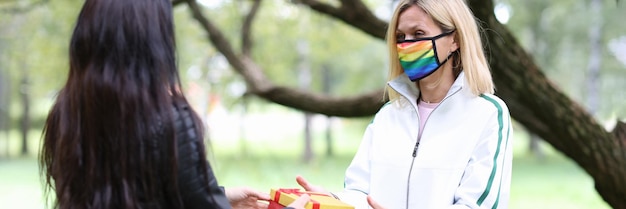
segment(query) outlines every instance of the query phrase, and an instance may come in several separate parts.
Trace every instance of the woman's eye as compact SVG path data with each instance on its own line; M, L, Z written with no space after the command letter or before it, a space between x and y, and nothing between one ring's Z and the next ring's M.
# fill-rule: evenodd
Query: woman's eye
M415 38L416 37L420 37L424 36L424 33L422 31L418 31L414 33Z
M399 41L404 41L405 39L405 35L403 34L396 34L396 40Z

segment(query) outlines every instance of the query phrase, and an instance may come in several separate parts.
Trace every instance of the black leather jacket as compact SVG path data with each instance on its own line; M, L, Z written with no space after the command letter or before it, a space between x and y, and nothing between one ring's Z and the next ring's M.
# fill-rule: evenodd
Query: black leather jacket
M230 209L231 205L225 195L223 189L219 185L208 162L207 161L208 185L202 179L201 161L206 161L205 156L201 156L197 142L200 140L194 130L193 120L190 114L190 110L188 106L183 106L174 111L175 124L178 152L178 182L182 199L186 208L211 209Z

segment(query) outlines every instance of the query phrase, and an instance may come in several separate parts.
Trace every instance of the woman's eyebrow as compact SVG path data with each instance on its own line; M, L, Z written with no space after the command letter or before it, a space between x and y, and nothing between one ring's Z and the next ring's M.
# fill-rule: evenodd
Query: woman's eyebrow
M409 32L413 32L415 31L422 30L422 28L419 24L415 24L413 25L412 25L407 28ZM401 28L397 28L396 32L405 32L399 29Z

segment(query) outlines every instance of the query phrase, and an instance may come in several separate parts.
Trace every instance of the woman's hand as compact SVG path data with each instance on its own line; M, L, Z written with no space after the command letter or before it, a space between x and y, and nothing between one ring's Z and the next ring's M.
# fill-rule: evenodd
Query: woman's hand
M233 209L266 209L268 206L267 202L262 202L258 200L266 201L270 201L270 197L268 194L262 193L252 189L245 187L238 187L236 188L225 188L225 194L231 205Z
M301 176L297 176L296 179L297 183L301 186L307 191L319 193L326 194L330 196L332 195L330 192L323 188L323 187L311 184L303 177Z
M283 209L305 209L305 205L307 204L310 199L310 196L306 194L302 194L301 196L285 208Z
M386 209L380 205L375 201L374 201L372 197L368 195L367 198L368 203L372 208L373 209Z

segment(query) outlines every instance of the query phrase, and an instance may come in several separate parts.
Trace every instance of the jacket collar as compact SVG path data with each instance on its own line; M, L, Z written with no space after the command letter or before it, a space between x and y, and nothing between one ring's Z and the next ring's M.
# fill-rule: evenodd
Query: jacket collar
M407 99L412 103L417 103L417 99L420 93L418 88L415 82L410 81L410 80L406 74L401 74L401 75L392 80L387 83L389 86ZM465 81L464 71L462 71L456 79L447 93L445 99L455 92L463 88Z

